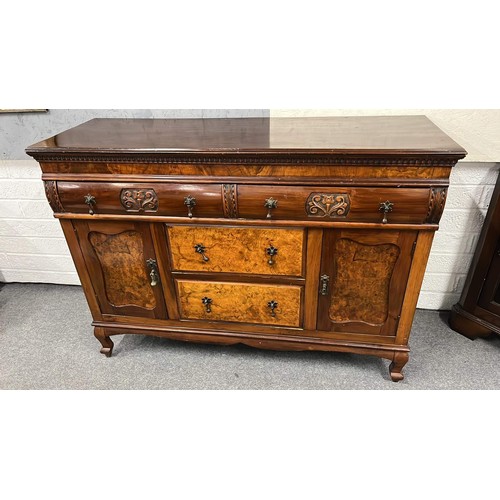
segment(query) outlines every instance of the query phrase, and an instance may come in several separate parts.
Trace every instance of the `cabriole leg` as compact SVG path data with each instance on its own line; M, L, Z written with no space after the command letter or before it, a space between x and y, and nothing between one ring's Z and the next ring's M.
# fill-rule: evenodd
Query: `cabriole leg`
M404 379L404 375L402 374L402 370L404 366L405 366L409 359L409 352L395 352L394 355L393 360L389 367L389 370L392 381L396 382L400 381Z
M98 339L102 346L100 352L107 357L111 357L114 344L110 337L105 335L105 329L100 327L94 327L94 336Z

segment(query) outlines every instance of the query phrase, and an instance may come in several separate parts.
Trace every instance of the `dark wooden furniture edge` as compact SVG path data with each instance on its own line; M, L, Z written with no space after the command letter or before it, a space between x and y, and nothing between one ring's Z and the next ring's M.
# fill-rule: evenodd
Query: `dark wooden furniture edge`
M398 230L425 230L434 231L438 230L438 224L416 224L398 223L391 224L356 222L347 222L307 220L263 219L233 219L211 218L210 217L200 218L193 217L189 219L185 217L157 216L144 216L140 216L140 221L202 226L207 225L230 226L267 226L275 228L282 227L314 227L363 229ZM94 214L56 213L54 217L61 220L89 220L116 221L137 220L137 215Z
M449 323L452 329L472 340L481 337L487 337L495 333L500 334L500 328L497 326L469 313L463 309L461 305L458 303L452 307L449 318Z
M482 308L477 302L483 288L493 256L497 250L498 240L498 215L500 211L500 176L499 176L490 200L490 207L487 213L459 301L452 308L449 318L449 324L452 329L472 340L479 337L487 337L494 333L500 334L500 328L486 319L493 317L492 313Z
M30 147L25 150L27 154L40 162L105 162L128 163L219 164L273 164L296 165L313 164L317 165L374 166L413 166L417 167L434 166L454 166L457 161L465 157L466 153L404 151L394 153L383 150L364 151L351 154L347 151L303 150L278 150L270 152L270 150L233 152L218 151L166 152L137 152L114 150L67 150Z
M266 185L270 184L277 185L298 185L306 187L317 187L318 185L354 187L426 187L430 186L439 187L449 187L449 178L413 179L402 178L386 179L374 178L310 177L305 176L294 177L288 176L279 178L265 177L219 176L171 175L149 174L145 175L123 174L98 174L89 173L84 176L86 182L125 182L147 184L153 183L170 184L186 183L193 184L229 184L234 184L257 185L261 184ZM82 175L73 173L42 173L42 181L65 181L76 182L82 180Z
M461 297L458 303L463 306L474 304L474 300L467 299L470 292L475 295L479 294L482 287L483 278L486 274L489 266L489 262L491 257L495 251L496 245L495 236L490 228L495 210L488 210L475 251L472 262L469 269L462 292ZM490 206L496 206L500 197L500 176L498 179L490 201ZM481 275L480 279L474 276L478 270ZM487 253L487 258L482 260L481 256L483 253Z
M294 117L231 118L221 119L202 118L180 119L115 119L96 118L32 145L26 151L37 159L55 158L64 161L70 157L78 162L78 157L107 160L117 156L122 161L135 161L142 156L149 162L185 161L226 163L229 158L238 161L280 162L289 157L292 161L309 162L332 161L346 163L369 160L373 166L384 156L383 165L393 161L407 163L415 162L420 166L435 162L455 160L465 157L466 151L424 115L407 116L323 117L306 118Z

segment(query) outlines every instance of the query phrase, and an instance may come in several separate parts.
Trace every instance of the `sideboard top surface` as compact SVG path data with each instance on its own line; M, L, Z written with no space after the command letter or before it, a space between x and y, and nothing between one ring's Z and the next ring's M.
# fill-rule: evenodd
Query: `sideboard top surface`
M291 156L302 153L315 153L325 155L343 155L378 156L382 155L443 156L459 159L467 155L466 151L425 116L379 116L371 117L272 118L190 119L94 119L31 146L25 151L37 159L58 155L107 153L114 154L166 154L170 155L209 154L267 154Z

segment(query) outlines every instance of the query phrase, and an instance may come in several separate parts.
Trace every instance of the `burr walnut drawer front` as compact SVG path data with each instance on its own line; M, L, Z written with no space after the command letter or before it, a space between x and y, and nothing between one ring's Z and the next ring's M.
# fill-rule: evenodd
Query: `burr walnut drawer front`
M57 188L60 201L64 211L78 213L154 215L184 217L223 217L222 184L198 184L126 183L68 182L58 181Z
M267 285L244 283L206 282L182 280L178 279L176 283L181 319L206 320L298 327L302 325L302 287L291 285Z
M313 186L269 186L239 185L238 190L238 214L240 218L312 220L339 220L376 223L384 222L391 223L424 223L428 214L430 192L429 188L362 187L357 188Z
M248 227L186 226L167 226L166 227L170 247L172 267L173 271L196 271L274 275L302 276L303 272L305 251L304 252L305 238L303 229L254 228Z

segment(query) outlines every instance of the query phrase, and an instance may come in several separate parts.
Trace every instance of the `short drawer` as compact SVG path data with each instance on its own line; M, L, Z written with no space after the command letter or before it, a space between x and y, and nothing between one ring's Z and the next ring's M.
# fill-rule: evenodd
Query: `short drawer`
M171 226L166 226L170 248L173 271L197 271L275 275L302 276L303 272L305 251L304 252L305 238L303 229L277 229L238 227L231 227Z
M267 285L242 283L205 282L181 280L175 280L179 299L180 315L181 319L193 319L274 325L294 327L301 327L302 294L304 289L300 286L288 285Z
M190 213L194 217L223 217L222 185L218 184L167 184L155 183L145 184L80 182L76 183L59 181L57 185L60 201L65 211L79 213L115 214L154 215L184 217L188 217Z
M366 187L356 188L313 186L308 187L296 186L267 186L239 185L238 190L238 213L240 218L248 218L286 220L339 220L376 223L382 222L384 215L380 205L389 201L391 210L387 215L387 223L414 223L419 224L425 222L429 208L429 200L430 190L426 188L374 188Z

